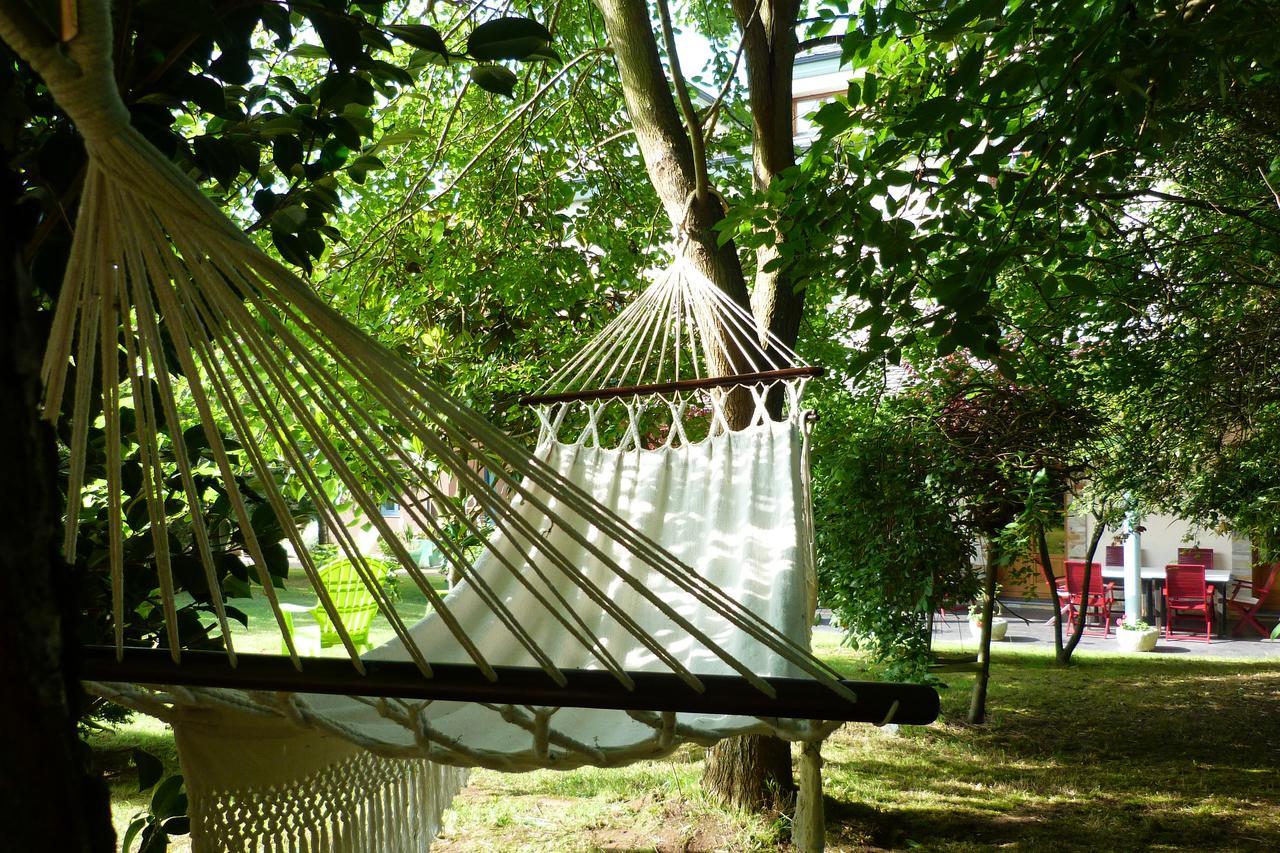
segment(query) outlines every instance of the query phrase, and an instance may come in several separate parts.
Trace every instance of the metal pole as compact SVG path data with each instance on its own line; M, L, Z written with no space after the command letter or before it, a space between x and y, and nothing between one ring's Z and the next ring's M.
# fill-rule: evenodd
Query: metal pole
M1126 514L1122 528L1124 535L1124 584L1125 622L1131 624L1142 619L1141 551L1140 520L1135 511L1131 511Z

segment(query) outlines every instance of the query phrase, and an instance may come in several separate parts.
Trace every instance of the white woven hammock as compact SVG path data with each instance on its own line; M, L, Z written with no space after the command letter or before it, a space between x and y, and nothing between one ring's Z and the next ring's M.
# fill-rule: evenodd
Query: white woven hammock
M133 403L171 656L181 660L160 458L170 448L191 507L201 501L182 441L170 442L160 423L202 425L294 666L300 666L220 434L233 434L301 561L303 573L332 619L357 671L365 667L316 573L275 481L282 470L296 479L334 531L396 635L365 658L408 659L429 679L433 663L468 662L493 679L497 665L536 665L562 685L564 668L602 669L631 689L631 671L666 671L701 690L700 674L731 673L773 696L762 676L803 676L852 701L835 672L807 652L812 578L800 377L735 389L721 387L543 405L539 450L530 453L346 322L291 273L261 252L182 174L131 127L111 70L109 14L105 0L79 2L79 34L64 45L47 40L15 0L0 0L0 36L36 69L83 135L89 159L72 252L45 359L46 413L54 418L74 364L66 553L74 559L95 375L101 380L116 647L124 650L120 403ZM195 849L426 850L467 765L514 769L618 764L666 754L684 741L709 743L729 735L766 731L813 744L830 732L831 724L774 719L493 705L98 683L91 690L173 722L190 791ZM726 365L769 370L797 363L793 352L754 336L750 317L684 264L675 265L546 388L554 392L718 375ZM432 606L426 620L405 626L343 523L317 468L344 485ZM423 498L443 499L424 457L408 451L407 436L475 496L495 531L475 558L451 545ZM398 498L412 521L437 541L463 582L443 600L378 512L378 493ZM205 531L196 512L192 529L232 665L236 659ZM821 845L821 821L810 783L801 846ZM728 399L754 401L749 426L729 429ZM165 369L164 339L171 341L186 380L179 382ZM785 414L771 417L764 404L772 388L784 389ZM478 535L477 523L445 499L438 507ZM816 778L817 749L809 746L805 779ZM497 477L491 484L476 469L477 462Z
M245 850L297 841L335 850L404 849L426 849L443 810L464 777L443 765L514 770L608 766L661 757L687 741L707 745L736 734L769 734L816 745L836 724L768 718L379 699L98 683L90 686L100 694L173 724L192 799L193 835L199 850ZM743 385L540 404L537 457L617 514L635 534L650 538L688 568L797 646L808 644L814 594L802 378L765 379L745 388L755 406L747 427L730 430L723 402ZM798 676L806 672L702 604L679 579L638 564L625 543L602 540L603 561L561 530L548 533L553 548L583 571L580 579L545 570L500 532L445 601L473 645L494 665L532 666L537 662L475 590L481 584L519 618L524 637L561 668L599 668L591 648L570 636L541 603L554 600L629 673L669 670L669 664L633 638L636 632L655 639L678 666L700 675L748 671L761 676ZM466 662L470 657L443 619L434 613L408 630L412 643L436 664ZM718 289L679 262L645 293L676 286L702 306L718 313ZM800 837L806 849L821 846L817 746L804 754L808 779ZM539 504L561 513L557 497L537 488L535 501L516 500L514 511L531 524L550 524ZM364 656L364 660L404 660L411 653L398 638ZM629 630L598 606L586 590L598 590L635 623ZM697 630L689 633L646 600L649 594L683 614ZM608 563L613 562L642 579L645 594L622 583ZM623 340L625 315L605 329L592 343ZM768 390L781 389L786 407L779 420L767 411ZM591 530L582 518L568 513L566 529ZM564 393L571 385L562 372L549 384ZM659 326L673 321L671 314L649 318Z

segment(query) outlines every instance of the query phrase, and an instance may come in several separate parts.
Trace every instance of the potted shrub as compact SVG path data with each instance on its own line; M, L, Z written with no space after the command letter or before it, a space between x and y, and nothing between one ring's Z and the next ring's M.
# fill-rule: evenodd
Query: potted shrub
M983 606L985 599L985 594L980 591L978 599L969 605L968 609L970 630L974 639L981 640ZM996 598L993 608L993 617L991 629L991 641L1000 641L1005 639L1008 631L1008 621L1000 616L1002 609L999 600L999 585L996 589Z
M1152 651L1155 647L1159 632L1157 628L1141 620L1130 622L1122 617L1117 626L1117 642L1119 650L1129 652L1145 652Z

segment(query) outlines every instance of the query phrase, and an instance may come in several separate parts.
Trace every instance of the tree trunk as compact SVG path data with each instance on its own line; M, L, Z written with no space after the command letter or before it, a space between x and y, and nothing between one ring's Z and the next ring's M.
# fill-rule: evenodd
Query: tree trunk
M74 589L58 546L57 456L52 430L36 416L40 394L39 361L44 344L36 329L30 286L18 263L17 243L21 231L15 206L18 190L16 178L5 168L0 168L0 414L0 561L0 683L5 694L0 709L0 822L4 826L5 850L111 851L115 847L106 786L86 773L86 759L75 726L80 688L74 677ZM0 148L0 163L10 163L9 153Z
M694 153L665 72L648 6L643 0L595 0L602 13L619 72L625 100L648 175L672 224L688 241L683 247L686 257L713 282L745 308L752 303L736 245L731 241L719 246L715 226L725 215L717 194L697 198ZM777 6L770 0L760 0L758 17L752 18L756 3L735 1L735 12L746 33L745 48L753 117L754 177L757 186L766 186L781 171L794 163L791 116L791 77L796 47L794 29L798 1L789 0ZM751 809L788 808L794 795L789 744L774 737L755 736L724 741L708 751L703 781L708 792L727 804ZM757 273L755 279L756 315L762 326L773 330L786 344L795 344L804 299L779 272ZM732 421L750 414L731 402L727 414ZM774 255L764 249L757 257L757 268Z
M799 0L732 0L734 15L743 34L743 50L751 111L753 146L753 185L758 190L766 190L782 172L795 165L793 110L793 73L798 44L795 32L799 8ZM766 264L780 254L777 247L786 237L775 232L773 242L757 249L753 301L758 322L790 347L796 343L803 312L804 290L796 290L796 284L786 268L765 271Z
M976 725L984 723L986 716L986 707L990 670L990 657L992 626L994 615L995 600L997 548L989 536L986 546L986 561L984 579L984 599L982 613L982 627L979 652L979 667L971 698L971 703L968 714L968 723Z
M749 304L749 295L737 249L731 241L720 247L714 227L725 214L715 194L700 202L694 196L695 170L689 137L671 93L670 84L664 70L647 4L641 0L597 0L614 54L628 111L649 177L674 229L683 227L690 241L684 252L696 267L740 304Z
M1105 527L1101 520L1095 517L1095 529L1090 541L1086 555L1086 566L1083 579L1082 596L1082 605L1079 609L1073 624L1071 634L1064 646L1059 650L1056 656L1056 663L1061 666L1066 666L1070 664L1073 653L1082 637L1087 617L1087 591L1091 583L1092 564Z
M791 752L789 743L775 737L763 735L751 735L723 740L707 751L702 781L707 790L730 807L755 811L789 811L794 802L796 787L792 778Z
M1060 661L1063 653L1063 625L1061 611L1061 603L1057 595L1056 578L1052 565L1046 535L1043 524L1037 525L1035 538L1038 549L1042 572L1046 582L1053 610L1054 641L1055 649L1055 659Z

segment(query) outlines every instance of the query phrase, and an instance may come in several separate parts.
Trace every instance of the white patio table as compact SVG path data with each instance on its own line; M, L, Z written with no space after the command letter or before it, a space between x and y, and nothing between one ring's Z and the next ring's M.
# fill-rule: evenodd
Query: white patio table
M1155 588L1164 584L1166 577L1165 566L1141 566L1140 573L1144 598L1144 617L1150 624L1156 624L1156 603ZM1218 636L1225 636L1227 631L1227 605L1228 587L1232 580L1231 571L1224 569L1207 569L1205 573L1206 582L1218 588L1221 601L1218 630ZM1102 575L1105 580L1124 582L1124 566L1103 566ZM1164 618L1163 612L1159 615Z

